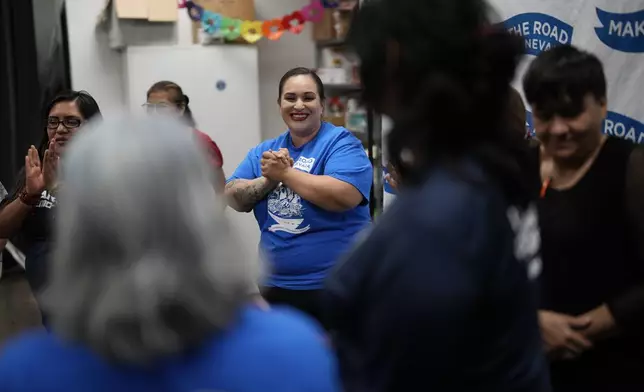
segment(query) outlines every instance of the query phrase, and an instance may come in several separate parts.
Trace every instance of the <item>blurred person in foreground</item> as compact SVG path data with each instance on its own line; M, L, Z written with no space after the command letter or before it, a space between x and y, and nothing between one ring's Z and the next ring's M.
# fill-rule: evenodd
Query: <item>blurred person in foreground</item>
M544 52L532 62L524 78L524 91L532 108L536 138L542 143L534 149L534 161L539 164L540 171L535 173L535 189L541 189L538 205L542 241L543 272L540 278L540 307L539 318L546 349L552 362L551 370L554 391L615 391L624 392L644 391L644 207L644 148L622 139L607 137L602 131L607 113L607 86L602 64L595 55L570 46L560 46Z
M521 39L491 25L488 4L479 0L384 0L368 2L359 10L349 39L361 59L361 72L366 103L393 119L395 125L389 136L389 150L406 188L357 247L328 278L326 303L331 331L339 354L343 381L347 391L447 391L542 392L550 390L546 358L543 354L536 313L537 300L533 282L540 270L538 223L530 179L524 174L531 157L523 133L510 128L505 114L509 103L510 85L523 48Z
M524 138L529 139L529 132L526 123L526 108L523 99L518 91L511 87L509 91L509 95L506 106L505 119L510 130L525 136ZM393 164L389 163L387 166L387 174L385 175L385 179L394 190L398 191L402 181L397 169Z
M212 169L198 141L176 121L159 117L143 119L124 118L88 129L73 142L62 163L62 187L57 222L57 236L50 284L43 298L51 316L52 333L29 333L6 345L0 356L0 391L193 391L204 390L239 391L337 391L335 363L315 323L294 311L262 309L249 303L248 288L256 278L257 263L246 258L220 207L215 204Z

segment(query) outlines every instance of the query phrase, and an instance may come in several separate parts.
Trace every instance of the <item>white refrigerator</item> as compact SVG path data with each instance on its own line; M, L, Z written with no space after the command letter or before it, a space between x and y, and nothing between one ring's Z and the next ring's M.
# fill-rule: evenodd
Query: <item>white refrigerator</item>
M261 142L259 94L258 52L256 46L236 45L206 46L160 46L128 47L125 56L127 96L130 107L133 111L143 111L142 104L146 103L146 93L150 86L158 81L167 80L172 81L180 85L190 100L190 106L199 130L209 135L220 146L224 159L224 169L227 176L231 175L237 166L245 157L249 150ZM259 238L259 230L252 214L238 213L229 208L226 212L240 236L245 249L249 251L249 256L256 257Z

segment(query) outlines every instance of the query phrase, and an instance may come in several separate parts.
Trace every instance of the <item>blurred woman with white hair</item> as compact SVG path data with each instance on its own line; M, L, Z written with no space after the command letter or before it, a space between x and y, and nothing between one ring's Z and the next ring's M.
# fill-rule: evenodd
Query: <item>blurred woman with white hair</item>
M49 286L43 297L45 308L50 312L52 333L32 332L6 345L0 357L0 388L3 392L32 390L135 391L314 391L325 392L338 390L335 360L315 324L302 315L285 309L262 309L249 301L248 288L258 277L258 264L246 257L216 201L211 172L205 153L184 126L169 119L152 118L142 119L125 118L92 126L73 141L63 161L55 249Z

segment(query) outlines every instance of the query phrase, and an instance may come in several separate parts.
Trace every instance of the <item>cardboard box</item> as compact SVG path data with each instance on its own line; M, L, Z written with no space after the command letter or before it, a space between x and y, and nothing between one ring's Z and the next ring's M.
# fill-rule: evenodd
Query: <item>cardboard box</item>
M313 33L313 40L318 42L323 41L328 41L334 39L335 37L333 26L333 10L325 9L323 17L321 21L314 24L312 29Z
M148 45L152 42L172 41L176 34L175 22L178 18L178 9L176 0L107 0L98 20L98 26L107 32L110 49L121 50L130 45Z
M346 123L346 120L344 116L324 116L323 121L329 122L330 123L336 126L344 127Z
M152 22L176 22L178 17L177 0L114 0L113 6L118 19L131 19L146 20ZM111 0L109 0L107 7L109 7Z
M323 17L321 21L313 25L313 40L316 41L343 40L346 36L348 32L356 5L357 2L353 0L342 0L339 7L334 9L325 9Z
M205 9L222 15L223 16L236 19L247 20L254 20L256 16L254 0L193 0L195 4L202 6ZM197 44L200 43L199 36L199 32L201 29L201 22L193 22L193 43ZM241 38L234 42L247 42Z

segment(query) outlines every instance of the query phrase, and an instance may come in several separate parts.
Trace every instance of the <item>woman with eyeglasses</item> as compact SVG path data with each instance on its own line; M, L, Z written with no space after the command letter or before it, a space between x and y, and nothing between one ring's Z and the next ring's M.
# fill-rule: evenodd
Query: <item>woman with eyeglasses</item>
M196 124L189 106L189 98L178 84L170 81L159 81L151 86L147 93L147 102L143 105L150 114L156 113L168 115L175 115L181 117L187 125L194 129L196 135L206 148L215 174L215 189L218 193L222 193L225 186L225 175L223 169L223 156L217 144L206 134L196 129Z
M77 131L90 119L101 117L99 106L93 97L84 91L68 91L60 94L46 105L44 112L45 131L39 149L32 145L25 156L25 166L17 176L17 181L11 192L0 202L0 238L11 238L18 236L26 257L26 277L36 298L46 282L48 257L52 238L51 228L57 201L56 196L58 186L57 177L58 160ZM45 314L43 314L43 324L47 326Z

